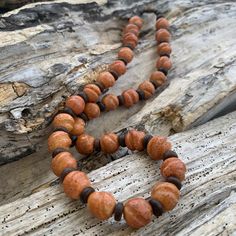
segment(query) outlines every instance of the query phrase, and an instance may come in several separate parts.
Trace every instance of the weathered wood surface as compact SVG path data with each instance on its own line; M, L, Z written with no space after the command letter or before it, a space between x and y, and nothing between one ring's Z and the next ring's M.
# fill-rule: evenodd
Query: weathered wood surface
M128 235L208 235L231 235L236 232L236 161L236 112L224 116L195 129L174 135L170 137L175 149L187 165L188 170L180 201L176 208L169 213L165 213L162 217L155 219L145 228L135 231L127 227L124 221L117 223L111 219L104 222L100 222L90 215L85 206L78 201L72 201L67 199L59 185L50 186L30 196L0 207L0 223L2 235L23 235L27 233L34 235ZM117 199L124 201L131 197L138 196L149 197L151 187L160 178L159 169L159 163L150 160L145 153L128 155L88 174L96 189L113 192Z

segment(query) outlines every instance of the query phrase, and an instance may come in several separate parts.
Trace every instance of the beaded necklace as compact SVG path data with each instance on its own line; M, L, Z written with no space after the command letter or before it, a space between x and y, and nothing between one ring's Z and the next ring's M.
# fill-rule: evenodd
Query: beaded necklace
M100 139L95 139L94 137L84 133L86 122L99 116L101 111L111 111L122 105L128 108L134 105L140 100L145 100L151 97L157 88L165 84L168 71L172 65L170 60L171 48L169 44L170 39L169 26L169 22L163 17L156 20L156 28L157 52L159 56L156 65L157 70L151 74L150 79L143 82L139 85L137 90L133 89L127 89L121 95L107 94L100 99L101 95L114 85L116 80L125 73L127 64L131 62L134 56L133 51L138 43L138 37L143 21L140 17L136 16L129 19L129 22L124 29L122 39L123 46L118 53L118 59L109 65L109 70L105 72L100 73L95 83L88 84L84 87L83 91L69 97L65 103L65 109L60 113L55 116L52 123L55 129L48 139L48 148L52 155L51 167L55 175L60 177L65 193L70 198L75 200L79 199L84 203L86 203L89 210L94 216L101 220L109 219L113 214L116 221L120 221L123 215L126 222L131 228L140 228L148 224L151 220L152 214L158 217L164 212L172 210L176 205L180 196L181 182L185 177L186 167L175 152L171 150L171 144L165 137L155 136L133 129L120 135L113 133L104 134ZM102 151L103 153L110 154L116 152L120 146L133 150L141 151L146 150L151 159L156 160L163 160L160 168L161 174L166 179L155 184L151 191L151 197L146 200L140 197L128 199L125 203L117 202L112 194L107 192L98 192L92 187L89 179L85 173L78 169L77 162L68 149L74 145L79 153L87 156L95 151Z

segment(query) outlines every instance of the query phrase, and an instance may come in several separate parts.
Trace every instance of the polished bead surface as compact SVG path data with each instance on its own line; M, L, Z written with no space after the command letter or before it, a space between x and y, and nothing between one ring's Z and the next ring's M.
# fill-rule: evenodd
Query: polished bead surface
M96 118L100 116L100 110L99 106L95 103L86 103L85 107L84 112L88 118L89 119L91 120L92 119Z
M122 58L126 60L127 62L128 63L132 61L134 55L133 51L129 48L128 47L124 47L120 49L118 53L118 58Z
M123 35L130 32L134 34L138 37L139 33L139 29L137 25L133 24L129 24L125 26L123 33Z
M78 117L79 118L75 118L75 122L73 128L71 132L72 135L78 136L84 133L85 128L85 124L84 120Z
M128 108L132 106L138 102L139 100L139 96L137 92L133 89L127 89L129 90L125 90L122 94L122 95L124 99L124 106Z
M140 151L144 150L143 140L145 136L145 133L141 131L133 130L131 130L126 134L125 139L125 143L127 147L131 150L136 150Z
M143 24L143 19L138 16L134 16L129 19L129 23L137 25L139 28L140 30Z
M85 105L85 103L82 97L74 95L68 98L67 99L65 104L67 108L68 107L77 115L78 115L83 112Z
M170 55L172 50L169 43L164 42L160 44L159 44L157 48L157 52L160 56L169 55Z
M102 102L105 106L106 107L106 111L108 111L115 110L119 105L119 101L117 96L112 94L108 94L106 95L102 98Z
M100 73L97 79L98 82L100 83L106 88L112 87L115 83L115 79L113 75L109 72L103 72L101 73Z
M56 131L51 134L48 139L48 148L49 152L53 152L56 148L63 148L67 149L71 146L72 142L68 134L69 133L67 133L63 131Z
M105 153L109 154L112 153L116 152L118 150L119 146L118 136L116 134L112 133L107 133L109 134L104 134L100 139L101 150Z
M169 32L170 31L168 31L165 29L161 29L156 32L156 37L157 43L169 42L171 38L171 36Z
M113 71L119 75L117 76L120 76L124 74L125 74L126 70L126 67L124 62L119 60L114 61L111 65L110 63L109 69L112 71Z
M157 70L158 69L162 69L167 70L167 71L171 69L172 65L172 63L170 59L166 56L161 56L163 57L158 58L156 65Z
M156 71L152 73L150 77L150 82L151 82L155 83L157 87L160 86L161 86L166 83L167 78L166 77L164 73L159 71Z
M151 97L154 93L155 92L155 88L153 84L152 83L148 81L145 81L141 83L138 88L144 92L145 99L147 99Z
M94 137L87 134L83 134L79 136L78 137L76 143L76 148L79 153L85 155L91 154L94 150L94 143L95 139Z
M169 29L170 25L169 21L165 18L163 17L159 18L156 22L156 28L157 30L162 29Z
M124 35L122 40L123 44L123 45L130 44L133 46L131 47L136 47L138 43L138 37L134 34L130 32L128 33L127 33Z
M59 113L61 114L57 114L54 118L52 123L55 128L58 127L63 127L67 129L69 131L71 131L73 128L75 122L73 117L70 115L66 113Z
M96 102L101 94L101 90L100 89L97 85L93 84L87 84L84 88L83 90L85 94L86 94L88 98L88 102Z

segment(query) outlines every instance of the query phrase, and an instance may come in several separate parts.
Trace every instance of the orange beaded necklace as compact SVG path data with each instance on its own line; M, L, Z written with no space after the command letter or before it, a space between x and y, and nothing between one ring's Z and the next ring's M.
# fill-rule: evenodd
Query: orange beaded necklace
M131 107L140 100L145 100L149 98L155 93L155 89L165 84L167 72L172 66L170 59L171 49L169 42L171 36L169 32L169 23L163 16L156 21L156 28L157 52L159 56L156 65L157 70L151 74L149 81L145 81L140 84L137 90L131 89L126 90L120 95L107 94L99 101L101 94L114 85L116 80L126 72L126 65L132 61L133 57L133 50L137 46L139 33L144 21L137 15L129 19L129 22L124 29L122 40L123 46L118 53L118 59L111 64L108 71L100 73L97 79L96 83L87 84L79 94L71 96L65 101L65 109L60 113L55 116L53 121L54 131L48 138L48 148L52 155L51 167L56 176L60 177L63 185L64 191L69 198L76 199L81 199L82 202L87 204L89 211L96 217L101 220L109 219L113 214L116 221L120 221L123 215L125 220L130 227L139 228L148 224L151 220L152 214L158 217L164 212L171 210L176 206L180 196L181 182L185 179L186 166L171 149L171 145L165 137L155 136L139 131L133 129L124 134L118 135L114 133L109 133L105 134L99 139L84 133L85 124L88 120L93 119L99 116L101 111L110 111L115 109L119 106ZM116 152L120 146L139 151L146 149L149 156L154 160L163 160L161 167L161 173L165 180L156 184L151 191L151 198L147 200L140 198L134 198L130 199L124 204L120 202L116 203L114 196L110 193L106 192L97 192L92 188L91 183L86 174L78 169L76 160L69 151L69 148L75 144L77 150L80 154L87 155L97 151L101 151L108 154Z

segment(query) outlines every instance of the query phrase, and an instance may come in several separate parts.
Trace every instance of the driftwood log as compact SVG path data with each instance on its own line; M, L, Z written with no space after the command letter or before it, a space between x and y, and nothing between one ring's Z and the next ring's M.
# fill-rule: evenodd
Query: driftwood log
M210 122L210 120L235 110L236 90L236 3L232 1L216 0L190 1L186 0L132 1L91 1L59 0L51 2L30 4L0 16L0 155L0 232L4 235L22 235L27 232L36 235L62 235L66 234L106 235L110 234L125 235L131 234L144 235L229 235L235 232L236 219L235 172L235 138L236 112ZM174 67L169 74L169 86L160 89L151 100L142 103L128 110L121 108L114 112L108 113L89 123L86 130L98 137L103 133L109 131L121 132L125 129L135 127L152 133L170 136L174 146L188 166L188 173L180 203L173 212L166 214L143 229L134 232L123 223L114 225L112 220L101 223L91 217L81 204L67 200L62 192L55 177L50 170L50 157L47 151L46 139L51 130L50 122L57 111L61 109L66 97L82 89L83 85L96 79L99 72L106 69L108 64L115 59L116 53L121 44L120 39L122 29L128 18L135 14L142 15L145 20L140 42L135 52L136 57L128 67L128 71L110 91L117 94L126 88L135 87L155 69L156 49L154 38L154 23L157 15L164 15L171 21L172 42L173 52L172 56ZM86 158L78 156L83 168L93 180L96 188L113 192L120 201L136 195L147 196L151 186L159 177L158 165L147 159L145 154L132 154L125 149L120 149L115 155L107 156L98 153ZM141 173L136 173L137 168L143 169Z

